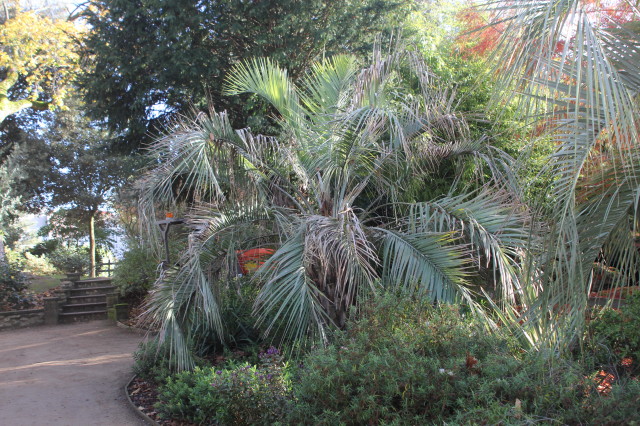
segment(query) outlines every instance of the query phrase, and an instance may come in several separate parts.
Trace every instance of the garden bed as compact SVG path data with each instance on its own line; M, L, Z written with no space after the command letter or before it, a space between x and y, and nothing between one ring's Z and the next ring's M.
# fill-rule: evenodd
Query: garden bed
M414 306L415 301L407 300L400 303L389 297L373 303L358 321L326 347L314 348L300 358L286 360L278 349L260 347L257 361L251 358L220 357L200 363L193 371L170 374L165 356L156 361L138 355L136 373L142 375L129 385L128 394L137 408L161 425L206 424L213 420L225 424L253 424L279 420L285 424L338 423L370 424L419 422L424 423L489 423L529 424L544 418L570 424L616 424L638 419L635 407L639 389L635 354L626 354L619 348L621 339L632 331L621 327L614 337L601 334L613 327L626 325L624 311L637 305L632 297L622 312L606 310L610 315L594 321L586 358L549 358L540 353L512 351L513 337L499 333L488 335L477 324L453 307ZM159 354L156 346L150 346L150 353ZM606 355L602 351L603 344L611 350ZM161 420L160 415L181 420Z
M161 419L154 407L158 400L158 394L156 385L141 378L136 376L129 383L126 388L127 395L133 407L147 418L156 424L166 426L196 426L192 423L169 419Z
M631 296L631 295L640 291L640 286L629 286L627 287L621 287L608 289L590 293L589 296L590 299L615 299L622 300L626 299Z

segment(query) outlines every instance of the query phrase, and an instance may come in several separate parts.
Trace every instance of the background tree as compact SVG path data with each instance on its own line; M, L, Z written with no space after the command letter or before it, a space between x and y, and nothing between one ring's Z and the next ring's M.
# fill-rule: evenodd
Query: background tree
M50 137L57 141L56 154L53 170L50 180L46 184L46 189L51 198L47 205L51 210L61 207L65 208L68 216L75 218L82 226L90 242L91 276L95 276L96 242L96 223L102 210L118 188L125 183L132 173L132 165L129 159L115 155L110 150L110 141L109 134L87 118L81 111L70 110L58 115Z
M80 27L60 19L53 8L45 7L48 17L33 11L21 11L16 2L4 1L0 6L0 169L4 169L3 184L8 189L4 191L5 200L11 200L10 206L6 201L0 208L0 215L4 216L1 226L9 226L11 220L15 219L19 211L36 209L42 206L44 201L43 182L47 179L51 166L50 149L45 146L44 130L52 116L41 111L61 106L71 83L79 69L79 57L76 52L75 42L83 33ZM0 246L0 257L4 253Z
M55 162L55 156L56 142L49 137L51 128L55 120L55 113L48 111L44 112L27 109L9 117L0 124L0 164L14 171L14 176L10 184L14 193L22 199L19 211L23 212L36 213L46 206L47 199L45 183L49 178Z
M86 230L86 221L84 221L83 215L77 216L77 210L69 210L61 208L48 215L47 224L38 230L38 236L42 237L46 239L42 246L54 248L61 244L79 247L87 240L88 234ZM100 211L95 218L95 238L97 249L109 249L113 247L111 238L116 224L112 215L104 211ZM32 254L36 254L32 250Z
M16 194L11 185L11 184L16 177L15 174L17 170L2 165L0 168L0 262L5 260L6 256L5 251L5 236L8 230L8 228L13 219L12 214L17 208L20 202L20 197Z
M268 57L283 64L294 78L300 75L312 61L323 55L347 52L368 52L379 33L389 29L403 20L413 6L413 0L328 0L241 1L141 0L133 1L95 0L89 3L84 15L92 29L86 42L86 54L92 57L94 68L81 78L87 104L96 118L108 117L109 126L119 132L126 132L126 140L132 149L138 147L146 140L149 131L158 131L158 125L175 114L188 112L193 104L205 111L210 102L218 110L230 110L238 126L245 125L250 111L256 111L256 100L226 98L221 90L223 81L233 64L245 58ZM265 114L254 114L254 120L248 124L254 128L266 126Z
M75 48L75 43L82 33L80 27L71 22L42 16L32 11L23 12L16 10L13 16L3 22L0 26L0 96L0 121L24 108L32 108L42 110L61 105L71 82L79 70L79 57ZM5 1L5 14L9 10Z

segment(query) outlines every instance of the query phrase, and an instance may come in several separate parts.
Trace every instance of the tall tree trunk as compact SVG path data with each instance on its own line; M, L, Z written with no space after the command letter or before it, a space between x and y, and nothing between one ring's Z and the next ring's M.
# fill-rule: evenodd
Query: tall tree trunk
M6 260L6 256L4 242L4 237L1 233L0 235L0 262L2 262Z
M90 242L90 277L93 278L96 276L96 254L95 231L95 216L97 212L93 211L90 217L90 236L89 234Z

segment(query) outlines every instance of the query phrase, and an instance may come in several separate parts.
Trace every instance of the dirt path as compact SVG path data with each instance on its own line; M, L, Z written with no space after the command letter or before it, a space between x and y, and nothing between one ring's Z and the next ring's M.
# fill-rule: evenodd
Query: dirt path
M132 354L142 337L116 327L103 320L84 323L54 326L46 326L0 332L0 425L68 425L72 426L99 425L117 426L122 425L145 425L127 405L122 386L131 378Z

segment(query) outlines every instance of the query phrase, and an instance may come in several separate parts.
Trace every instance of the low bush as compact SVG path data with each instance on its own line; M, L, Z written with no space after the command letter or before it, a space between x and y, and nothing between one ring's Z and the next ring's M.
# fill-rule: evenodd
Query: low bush
M40 257L27 252L24 253L23 265L24 271L31 273L35 275L44 276L52 275L57 272L55 267L51 263L48 258L49 257L43 256Z
M11 310L27 309L33 306L34 302L33 295L27 291L27 280L25 276L16 265L4 261L0 261L0 311Z
M344 331L336 333L330 345L313 350L302 358L299 366L294 369L286 367L279 353L272 349L261 356L258 366L245 363L221 367L198 368L191 372L183 372L165 379L157 409L163 416L203 424L317 424L321 425L398 424L528 424L550 422L564 424L627 424L640 421L636 408L640 400L640 384L636 378L611 375L604 384L600 372L578 361L549 354L521 351L512 337L489 333L458 307L446 305L433 307L430 303L389 295L365 303L357 319Z
M307 356L293 388L295 402L291 406L288 423L337 424L524 424L546 420L564 423L589 423L599 410L616 404L611 398L600 396L595 390L595 384L576 362L538 353L521 353L513 348L511 339L486 332L452 305L433 308L426 304L391 297L387 297L367 305L362 319L356 322L332 344ZM627 407L625 415L620 411L608 414L611 421L621 421L633 410Z
M49 255L49 260L53 266L63 273L72 272L84 272L88 270L90 263L90 259L88 251L83 248L71 248L60 246Z
M146 380L159 384L163 384L172 373L170 361L170 353L169 348L163 345L159 345L157 339L153 339L140 344L138 350L133 353L134 362L133 369L134 374Z
M151 287L158 275L158 266L159 262L150 251L138 245L134 245L125 252L115 267L113 277L113 284L118 288L121 295L125 297L129 297L138 298L145 295Z
M277 349L271 348L260 355L260 364L256 366L245 363L225 368L217 367L202 368L196 367L194 371L178 373L167 380L165 385L161 387L157 409L164 417L188 421L200 424L220 424L237 425L272 424L283 419L290 397L290 389L291 385L286 365Z
M620 365L625 358L631 358L631 365L630 372L636 374L640 369L640 293L637 292L626 299L626 303L619 310L611 309L603 309L600 315L590 323L590 339L596 360L601 366L607 366L614 368Z

